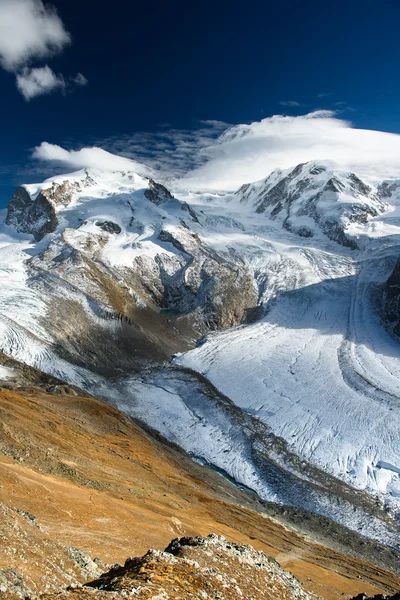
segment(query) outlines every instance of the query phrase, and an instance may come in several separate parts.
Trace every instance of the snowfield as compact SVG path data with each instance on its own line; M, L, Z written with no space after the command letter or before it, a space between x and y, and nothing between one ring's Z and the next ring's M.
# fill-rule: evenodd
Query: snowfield
M375 521L367 520L347 506L335 509L333 500L289 485L277 486L272 475L262 471L262 452L279 462L279 451L274 454L273 443L282 438L288 451L306 463L378 499L394 514L400 512L400 344L385 327L382 315L382 290L400 254L400 203L397 179L380 188L383 182L369 181L365 185L345 174L311 163L300 171L275 172L267 179L230 194L204 194L180 190L163 206L144 202L145 179L133 174L80 173L59 177L57 181L86 182L67 207L58 208L59 222L57 230L36 243L30 235L17 234L12 227L2 226L0 234L0 314L1 350L13 357L84 388L112 402L183 447L194 458L219 469L266 500L290 503L325 514L374 538L388 539ZM259 314L253 322L208 334L193 350L177 354L167 372L150 370L140 375L124 374L119 381L111 381L57 355L50 325L46 320L51 302L56 302L57 294L49 297L31 283L27 260L54 246L54 257L64 243L78 250L94 240L107 269L129 269L138 255L151 262L161 257L172 265L180 256L175 246L157 238L161 226L171 232L179 228L186 202L199 218L189 225L203 245L249 269L257 289ZM114 324L104 324L94 312L89 290L80 289L79 272L73 285L63 288L85 307L88 317L112 333ZM120 229L118 234L99 237L99 221L110 221ZM189 370L202 376L217 390L210 395ZM245 436L260 423L259 440L255 445ZM52 182L26 188L33 198ZM276 183L284 190L285 202L277 201ZM381 199L378 191L389 187L393 192ZM272 436L262 450L262 435Z

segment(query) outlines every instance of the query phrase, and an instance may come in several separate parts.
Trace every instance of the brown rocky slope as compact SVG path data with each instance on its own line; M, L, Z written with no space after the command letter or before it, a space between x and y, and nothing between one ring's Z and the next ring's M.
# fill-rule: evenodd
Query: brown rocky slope
M150 548L162 549L176 536L206 536L211 532L224 536L232 544L247 544L277 559L282 567L296 576L307 594L314 593L323 598L332 599L359 594L395 593L400 587L393 556L384 549L360 540L344 529L322 543L300 523L299 514L260 503L256 497L236 487L219 475L195 463L179 449L166 443L108 405L3 356L0 361L16 375L3 382L0 395L0 592L6 597L24 597L42 593L55 593L66 587L98 578L116 562L124 563L127 556L141 556ZM155 559L161 570L166 569L165 557L156 553L146 557L146 566ZM192 560L190 548L182 551L184 560ZM199 546L199 557L205 548Z

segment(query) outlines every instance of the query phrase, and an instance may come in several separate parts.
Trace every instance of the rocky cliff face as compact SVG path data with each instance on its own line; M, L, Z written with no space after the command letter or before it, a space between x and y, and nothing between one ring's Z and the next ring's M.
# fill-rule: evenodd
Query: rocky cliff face
M76 188L67 181L62 182L64 183L51 185L48 189L44 189L38 193L34 200L25 187L19 187L14 195L9 202L6 220L6 224L13 226L18 232L32 234L36 241L40 241L46 234L54 232L58 224L56 209L61 206L66 207L69 203Z

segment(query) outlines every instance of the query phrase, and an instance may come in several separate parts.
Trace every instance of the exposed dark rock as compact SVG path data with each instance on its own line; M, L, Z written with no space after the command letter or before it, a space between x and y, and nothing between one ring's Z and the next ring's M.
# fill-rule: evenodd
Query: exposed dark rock
M340 192L344 190L344 186L342 182L340 182L337 178L333 177L329 179L324 188L325 191L336 192Z
M162 229L158 235L158 239L163 242L171 243L176 249L182 252L186 252L185 246L179 239L170 232L169 231Z
M318 175L326 171L326 167L322 166L318 166L314 167L310 170L310 174L314 175Z
M108 233L116 234L120 234L121 232L121 227L117 224L113 222L109 221L96 221L95 225L102 229L104 231Z
M371 187L366 184L358 177L353 173L351 173L348 177L348 179L353 190L357 193L362 196L367 196L372 192Z
M164 200L169 199L173 199L174 197L165 186L156 182L152 179L150 179L148 184L149 188L144 192L145 197L156 205L160 205Z
M184 202L182 205L182 210L189 212L190 216L191 216L193 221L197 223L200 223L195 211L194 210L188 203Z
M34 235L36 241L41 240L46 234L54 232L57 228L58 222L56 214L56 207L60 205L67 206L71 200L76 187L66 181L61 184L53 183L52 187L46 190L42 190L33 201L31 197L24 187L19 187L14 195L9 202L6 220L6 224L15 228L18 232L30 234Z
M257 306L258 300L258 295L254 279L243 264L231 262L203 244L197 234L186 230L172 231L162 230L158 236L161 241L169 242L179 251L184 253L188 256L180 268L170 275L168 266L162 258L156 260L159 267L160 289L163 290L159 301L162 308L173 309L184 315L199 309L203 317L206 329L226 328L240 324L246 320L250 310Z

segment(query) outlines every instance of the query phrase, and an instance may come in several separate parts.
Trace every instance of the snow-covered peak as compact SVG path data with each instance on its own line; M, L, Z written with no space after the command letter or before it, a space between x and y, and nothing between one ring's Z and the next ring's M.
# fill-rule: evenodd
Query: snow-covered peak
M74 172L55 176L47 179L43 182L38 184L28 184L23 186L34 200L40 192L61 185L66 182L75 188L75 195L86 196L89 192L93 195L103 195L109 193L115 193L131 191L146 188L148 184L148 178L140 175L132 171L108 171L92 168L90 169L84 169Z
M356 242L347 235L352 224L365 224L369 217L376 217L387 209L386 196L384 182L370 179L366 182L353 172L341 170L335 163L328 161L321 162L311 161L286 170L275 170L266 178L255 183L242 185L233 195L233 199L242 204L246 204L257 213L264 214L272 219L281 219L283 227L304 237L313 237L319 229L332 239L346 246L356 247Z
M132 266L134 258L141 255L152 257L163 252L172 254L176 251L171 243L166 243L180 229L189 230L189 224L198 223L196 214L186 203L177 199L161 184L132 172L104 171L97 169L84 170L51 178L41 184L21 186L11 199L8 208L6 223L18 232L32 234L37 242L45 237L44 243L55 245L66 242L78 251L96 254L110 266Z

